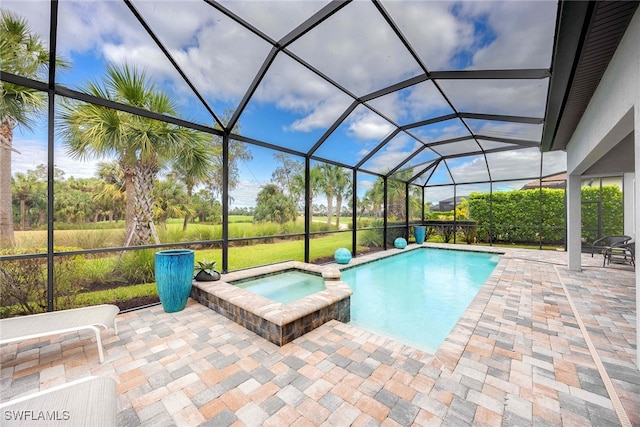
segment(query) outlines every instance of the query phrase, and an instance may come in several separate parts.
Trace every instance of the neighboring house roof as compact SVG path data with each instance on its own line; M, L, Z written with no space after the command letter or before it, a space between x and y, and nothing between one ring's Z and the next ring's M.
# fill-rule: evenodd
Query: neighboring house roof
M533 180L525 184L521 189L523 190L532 189L536 189L541 187L546 188L565 188L565 184L567 177L566 172L561 174L554 175L542 179L542 184L540 180Z

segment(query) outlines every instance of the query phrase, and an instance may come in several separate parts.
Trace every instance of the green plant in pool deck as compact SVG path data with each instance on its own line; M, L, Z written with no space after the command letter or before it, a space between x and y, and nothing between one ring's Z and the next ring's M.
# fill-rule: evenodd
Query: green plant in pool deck
M220 279L220 273L216 269L216 261L207 261L206 259L198 261L196 266L193 268L196 273L194 277L196 281L214 281Z

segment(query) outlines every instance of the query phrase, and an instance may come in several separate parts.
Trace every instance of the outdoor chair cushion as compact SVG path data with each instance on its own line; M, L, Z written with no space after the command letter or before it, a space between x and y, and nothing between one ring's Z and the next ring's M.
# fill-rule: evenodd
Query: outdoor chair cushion
M117 398L116 383L114 379L109 377L87 377L80 380L68 383L0 404L1 425L5 427L22 426L48 426L109 427L117 425Z
M47 336L79 331L85 329L95 331L100 361L104 362L103 350L98 325L107 329L112 326L117 335L116 316L120 311L116 305L104 304L67 310L63 310L9 318L0 320L0 344L3 344Z

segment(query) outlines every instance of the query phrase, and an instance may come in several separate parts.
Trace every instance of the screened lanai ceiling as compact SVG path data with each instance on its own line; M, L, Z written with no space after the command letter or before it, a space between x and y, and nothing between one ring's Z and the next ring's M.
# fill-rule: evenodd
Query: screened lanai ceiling
M552 66L558 3L553 1L455 2L419 1L365 1L341 2L304 1L63 1L52 3L57 12L51 20L48 2L3 2L2 7L22 15L52 46L51 34L55 34L55 53L71 62L71 67L56 70L55 83L59 94L90 101L76 92L102 72L107 63L134 64L180 101L180 124L200 129L223 128L231 137L248 143L407 182L422 186L460 184L534 178L562 172L567 168L564 152L541 152ZM58 30L50 33L50 21Z

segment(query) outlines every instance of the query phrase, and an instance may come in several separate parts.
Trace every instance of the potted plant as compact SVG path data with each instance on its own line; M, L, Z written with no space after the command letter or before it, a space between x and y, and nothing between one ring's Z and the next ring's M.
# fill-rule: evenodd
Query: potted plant
M215 270L216 265L216 261L210 261L204 260L198 262L194 269L196 273L194 277L195 281L215 281L220 280L221 276L219 272Z

